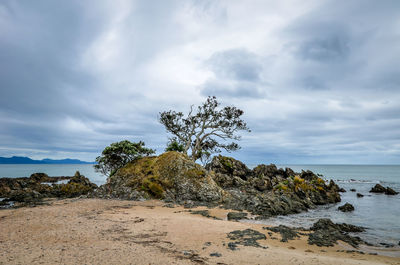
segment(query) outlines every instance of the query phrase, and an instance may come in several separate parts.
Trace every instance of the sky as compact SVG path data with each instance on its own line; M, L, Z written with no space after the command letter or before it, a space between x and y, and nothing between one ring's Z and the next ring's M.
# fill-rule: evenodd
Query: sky
M241 149L229 155L250 164L264 163L293 164L400 164L400 0L352 0L342 1L320 0L243 1L229 0L165 0L143 1L121 0L74 0L64 1L42 0L1 0L0 5L0 156L28 156L36 159L47 158L76 158L92 162L108 144L121 140L140 141L162 153L169 135L158 121L159 111L175 110L187 113L191 104L198 105L209 96L216 96L223 106L236 106L244 111L243 118L251 129L251 133L242 133Z

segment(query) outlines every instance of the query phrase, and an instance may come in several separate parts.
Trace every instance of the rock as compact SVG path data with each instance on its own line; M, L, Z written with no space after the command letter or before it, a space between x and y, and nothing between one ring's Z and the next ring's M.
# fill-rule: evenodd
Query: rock
M359 198L364 197L364 195L360 193L358 193L355 195Z
M384 243L378 243L381 245L385 247L386 248L392 248L396 245L390 243L386 243L382 242Z
M323 219L319 219L315 224L314 222L313 226L309 229L314 231L321 230L339 230L345 232L361 232L365 231L365 228L349 224L343 223L341 224L333 223L330 219L326 218L321 218Z
M386 190L382 185L378 184L376 184L370 191L370 192L375 193L385 193L386 191Z
M254 175L258 177L263 177L263 176L271 178L278 174L278 170L275 164L266 165L262 164L257 166L253 169L253 171Z
M226 236L231 240L235 240L234 244L237 245L251 246L256 247L265 248L260 245L257 241L260 240L264 240L267 238L264 234L252 229L247 229L243 230L236 230L231 232ZM229 243L228 246L229 248Z
M49 182L50 178L47 174L43 173L33 173L29 178L34 181L37 182Z
M282 242L288 242L288 240L294 240L295 238L299 238L298 232L297 232L293 229L283 225L279 225L278 227L263 227L263 229L266 229L272 231L276 233L280 233L282 238L281 241Z
M349 212L354 211L354 206L348 203L345 203L345 204L339 207L338 206L338 210L342 211L343 212Z
M213 170L215 173L219 173L228 175L232 176L236 176L244 180L248 180L247 179L251 174L251 170L243 163L242 162L231 157L228 157L219 155L214 157L213 158L212 162L205 168Z
M302 170L300 177L303 179L308 180L310 181L318 178L318 176L311 171L310 170L304 171Z
M386 188L379 184L376 184L370 191L370 192L377 193L385 193L387 195L396 195L399 193L395 191L391 188L389 187L386 187Z
M352 192L356 192L356 189L353 188L349 190Z
M212 252L214 253L210 253L210 256L215 257L221 257L222 255L223 254L216 252Z
M229 242L228 244L228 248L233 251L236 250L237 250L237 244L233 243L234 242Z
M394 191L392 188L388 187L387 186L385 193L387 195L397 195L399 192Z
M92 193L92 197L126 199L130 200L161 199L169 203L179 204L191 208L201 205L212 207L219 205L227 209L238 211L246 210L252 214L265 217L298 213L317 206L340 201L339 187L332 181L327 185L325 181L310 171L304 171L299 174L288 168L279 170L275 165L259 165L252 170L248 169L242 162L229 157L217 156L206 166L207 170L195 163L184 154L175 152L167 152L159 156L145 157L128 164L119 170L107 180L107 184L101 186Z
M345 189L340 187L338 191L341 192L346 192L346 190Z
M227 215L227 219L230 220L235 220L246 219L247 215L247 213L243 212L229 212Z
M18 203L13 206L31 206L43 204L43 198L58 198L75 197L85 195L94 190L97 186L89 181L86 177L83 176L78 173L73 177L50 177L44 173L34 173L28 178L25 177L21 178L0 178L0 197L6 198L8 202L13 201ZM56 184L62 180L69 180L68 184Z
M357 248L360 243L366 243L358 237L354 237L347 234L350 232L361 232L365 231L365 228L356 226L349 224L337 224L333 223L330 219L320 219L309 229L314 232L309 234L308 244L314 244L318 246L334 246L334 244L337 244L337 241L340 240L345 242L356 248Z
M214 180L213 173L206 170L201 166L195 163L187 156L178 152L167 152L158 156L148 157L144 157L128 164L124 167L120 169L112 176L108 178L107 183L101 187L92 195L102 197L108 196L115 198L135 200L146 199L163 199L167 201L182 204L188 204L189 201L192 206L202 205L215 206L221 203L223 191Z

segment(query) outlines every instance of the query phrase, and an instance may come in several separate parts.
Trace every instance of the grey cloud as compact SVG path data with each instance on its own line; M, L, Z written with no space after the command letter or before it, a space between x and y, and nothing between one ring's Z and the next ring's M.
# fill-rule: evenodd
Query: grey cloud
M261 77L263 70L262 58L244 49L233 49L214 53L205 63L206 67L210 69L214 74L214 78L212 78L203 84L201 92L205 96L210 95L234 97L262 97L265 93L265 87L267 84L263 81Z
M260 75L262 70L262 66L260 62L260 58L255 54L248 51L244 49L232 49L234 50L229 50L215 53L206 61L206 65L211 69L218 78L226 78L238 80L243 81L250 81L255 82L260 80Z
M338 36L332 36L325 39L314 39L306 41L300 44L300 46L296 52L299 57L306 60L313 60L323 62L341 60L346 59L349 53L350 53L350 49L347 40Z
M303 78L302 82L303 86L307 89L314 90L322 90L329 89L329 87L319 78L315 76L311 75Z

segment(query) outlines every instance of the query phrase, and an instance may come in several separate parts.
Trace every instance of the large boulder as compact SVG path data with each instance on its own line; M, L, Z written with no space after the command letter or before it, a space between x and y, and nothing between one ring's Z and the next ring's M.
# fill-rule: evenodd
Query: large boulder
M385 193L386 189L387 188L385 188L381 185L380 184L376 184L370 191L372 193Z
M399 193L397 192L391 188L390 187L386 187L386 188L379 184L376 184L370 191L370 192L375 193L385 193L387 195L396 195Z
M212 170L216 173L218 173L230 176L235 176L240 178L246 181L248 177L251 176L252 171L243 163L242 162L231 157L221 156L223 155L214 156L210 164L208 164L206 168Z
M360 243L365 243L360 237L356 237L349 235L349 232L354 233L361 232L365 231L365 228L343 223L341 224L337 224L333 223L330 219L320 219L309 229L312 231L309 235L308 244L312 245L314 244L318 246L334 246L338 240L345 242L356 248L358 247Z
M113 197L125 199L148 199L153 198L180 203L184 203L191 201L201 204L213 204L221 202L222 197L224 192L215 182L211 174L201 166L195 163L185 155L181 153L172 151L156 156L142 158L130 163L116 172L113 176L109 177L107 183L101 187L96 191L96 195L102 197Z
M338 207L338 211L339 210L343 212L349 212L354 211L354 207L353 205L349 203L345 203L344 205Z

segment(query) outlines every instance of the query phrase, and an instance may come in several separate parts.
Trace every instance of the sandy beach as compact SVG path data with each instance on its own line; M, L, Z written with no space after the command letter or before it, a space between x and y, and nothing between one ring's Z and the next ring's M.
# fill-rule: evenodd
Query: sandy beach
M209 210L210 215L223 220L193 214L182 207L168 208L162 201L148 201L144 202L90 199L70 199L66 200L51 201L46 205L29 208L10 209L0 211L0 264L400 264L400 258L380 255L341 252L351 248L342 242L334 247L320 247L308 245L305 236L287 243L280 242L280 235L275 233L268 234L267 230L262 229L263 225L241 222L227 221L226 216L229 211L217 208ZM256 230L266 235L267 239L257 241L262 247L256 247L239 245L237 250L229 250L228 243L232 241L226 235L235 230L243 230L248 228ZM396 252L388 250L388 255L396 256ZM193 210L200 210L206 208L197 208Z

